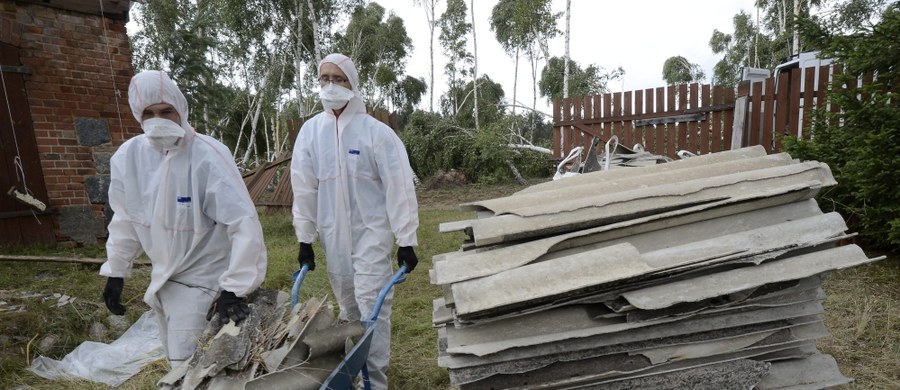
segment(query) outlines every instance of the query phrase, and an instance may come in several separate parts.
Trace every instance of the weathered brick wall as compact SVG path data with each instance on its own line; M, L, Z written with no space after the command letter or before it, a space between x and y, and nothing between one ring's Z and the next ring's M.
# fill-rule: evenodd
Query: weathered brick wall
M141 131L127 107L127 87L133 72L129 43L125 26L126 21L29 4L0 1L0 40L19 47L22 64L31 72L26 77L26 91L50 206L59 210L55 231L58 241L88 244L99 242L106 236L106 225L111 214L106 205L109 180L109 159L117 146Z

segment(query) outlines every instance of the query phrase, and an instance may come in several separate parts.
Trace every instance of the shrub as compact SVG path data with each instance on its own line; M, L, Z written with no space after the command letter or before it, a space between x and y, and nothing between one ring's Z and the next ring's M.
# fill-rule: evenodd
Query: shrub
M819 195L822 204L832 204L835 210L850 218L852 226L870 244L885 249L897 249L900 245L900 180L900 104L897 88L900 83L900 70L897 65L900 51L900 8L896 4L886 9L880 22L867 32L846 36L828 34L820 25L807 21L800 23L801 27L822 50L824 55L833 57L844 66L844 73L834 76L828 96L828 102L841 108L839 112L821 110L814 112L810 125L811 140L785 139L785 150L796 158L821 161L830 165L838 185ZM874 82L857 87L857 78L875 74Z

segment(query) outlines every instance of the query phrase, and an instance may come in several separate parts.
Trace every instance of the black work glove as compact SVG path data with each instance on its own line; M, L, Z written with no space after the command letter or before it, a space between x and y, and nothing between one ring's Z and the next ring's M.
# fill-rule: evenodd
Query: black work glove
M315 268L315 258L311 243L299 243L299 251L297 260L301 267L301 269L304 264L308 265L308 270L312 272Z
M406 273L412 272L415 268L418 262L416 254L411 246L405 246L403 247L399 247L397 252L398 266L407 265Z
M116 315L123 315L126 311L126 307L121 302L121 296L124 285L124 279L120 277L108 277L106 285L104 289L103 296L106 306L110 312Z
M216 310L219 314L219 322L223 325L233 320L237 324L247 317L250 312L250 310L244 299L236 296L233 292L227 291L223 291L213 303L208 312L206 317L207 321L211 320Z

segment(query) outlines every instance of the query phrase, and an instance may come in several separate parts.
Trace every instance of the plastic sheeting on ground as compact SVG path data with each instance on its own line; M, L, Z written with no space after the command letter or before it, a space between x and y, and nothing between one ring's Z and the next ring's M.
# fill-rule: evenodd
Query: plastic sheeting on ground
M66 380L83 379L116 387L120 385L137 373L146 365L165 356L160 339L158 322L153 312L149 311L141 316L120 338L109 344L87 341L78 346L61 360L56 360L41 356L34 359L28 369L40 377L53 380L61 379Z

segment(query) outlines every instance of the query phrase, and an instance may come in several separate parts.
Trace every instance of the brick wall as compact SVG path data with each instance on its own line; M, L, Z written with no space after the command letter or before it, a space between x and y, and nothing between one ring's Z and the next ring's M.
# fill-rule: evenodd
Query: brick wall
M129 43L124 20L28 4L3 1L0 5L0 40L18 47L22 65L29 70L24 82L50 207L58 210L55 229L57 241L87 244L101 242L106 235L106 228L111 212L107 210L106 202L109 179L109 157L124 140L141 132L130 112L127 101L127 87L133 72Z

